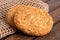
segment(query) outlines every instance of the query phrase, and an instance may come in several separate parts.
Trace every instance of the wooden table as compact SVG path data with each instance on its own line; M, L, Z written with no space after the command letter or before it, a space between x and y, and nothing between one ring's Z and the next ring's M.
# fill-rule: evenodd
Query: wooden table
M0 40L60 40L60 0L41 0L49 4L50 10L49 12L52 16L54 20L54 24L53 28L51 32L45 36L41 37L35 37L26 35L19 31L18 31L14 34L8 36Z

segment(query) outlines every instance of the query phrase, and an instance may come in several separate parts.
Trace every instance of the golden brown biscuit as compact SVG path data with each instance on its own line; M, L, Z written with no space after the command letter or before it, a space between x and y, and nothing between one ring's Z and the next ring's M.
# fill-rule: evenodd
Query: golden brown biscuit
M17 5L13 7L7 12L6 17L6 18L8 22L11 26L15 26L14 23L14 15L17 13L20 6L24 6L25 5ZM21 8L22 8L23 7L21 7Z
M42 36L48 34L51 30L53 25L53 21L52 17L47 13L49 12L44 11L44 10L33 7L29 6L19 6L18 11L19 12L15 14L14 18L14 22L17 28L23 32L29 35L38 36Z
M13 18L15 13L17 13L17 11L19 7L19 5L17 6L12 7L7 13L6 16L8 22L11 26L15 26L14 23L13 19L14 20Z
M13 18L15 13L17 13L16 9L17 11L19 7L20 6L22 5L17 5L13 7L8 11L6 16L7 18L8 23L12 26L14 26ZM47 6L47 8L48 8L48 7ZM43 9L43 8L42 7L42 9ZM45 10L45 9L44 8L44 10ZM46 9L46 11L47 11L47 10Z
M13 26L14 26L13 19L14 12L17 10L13 8L14 9L10 9L6 15L7 20L10 25Z

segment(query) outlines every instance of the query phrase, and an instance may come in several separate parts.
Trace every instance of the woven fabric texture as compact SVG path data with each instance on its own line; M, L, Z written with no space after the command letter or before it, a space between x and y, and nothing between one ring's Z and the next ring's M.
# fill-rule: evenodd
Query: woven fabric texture
M48 4L45 3L39 0L32 0L34 1L28 0L0 0L0 39L8 35L12 34L16 32L16 29L11 27L7 22L6 19L6 14L10 8L11 8L17 5L23 5L21 4L25 5L29 5L32 6L43 9L47 11L49 11L49 9Z

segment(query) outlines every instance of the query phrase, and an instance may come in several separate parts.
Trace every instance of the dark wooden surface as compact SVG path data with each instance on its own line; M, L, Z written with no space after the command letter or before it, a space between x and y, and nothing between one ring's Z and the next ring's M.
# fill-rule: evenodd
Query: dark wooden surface
M0 40L60 40L60 0L41 0L49 4L50 11L49 12L53 18L54 20L54 24L53 28L51 32L45 36L41 37L35 37L26 35L19 31L12 35L10 35Z

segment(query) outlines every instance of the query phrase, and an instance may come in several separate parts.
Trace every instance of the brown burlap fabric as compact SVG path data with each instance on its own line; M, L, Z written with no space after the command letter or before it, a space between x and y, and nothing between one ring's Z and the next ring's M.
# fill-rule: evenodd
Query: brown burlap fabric
M49 9L48 4L45 3L40 0L0 0L0 39L8 35L12 34L16 32L15 28L13 28L7 23L6 18L5 16L7 12L10 8L15 6L16 5L20 4L21 6L21 4L33 6L39 8L43 9L47 11L49 11Z

